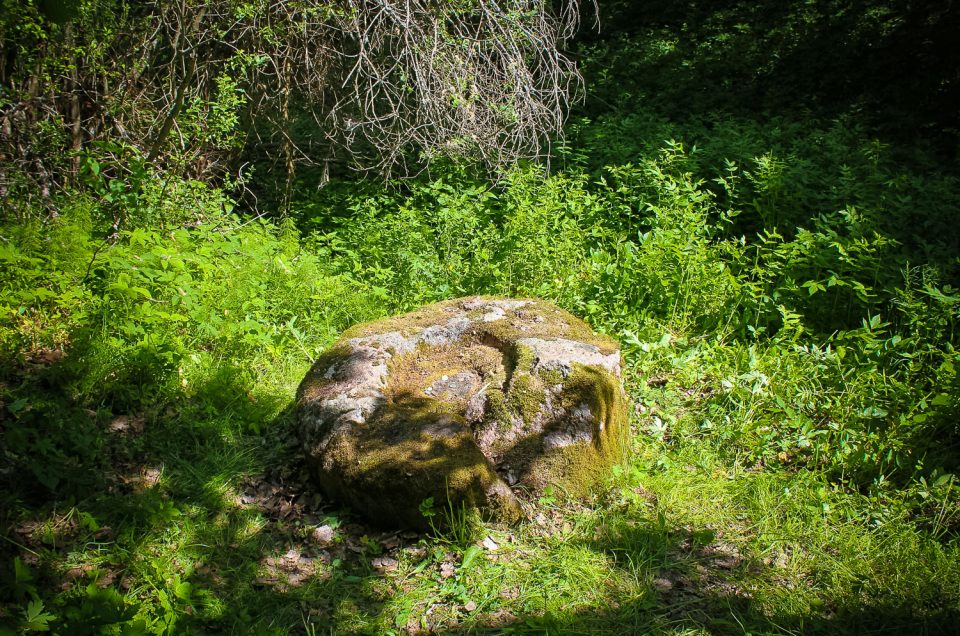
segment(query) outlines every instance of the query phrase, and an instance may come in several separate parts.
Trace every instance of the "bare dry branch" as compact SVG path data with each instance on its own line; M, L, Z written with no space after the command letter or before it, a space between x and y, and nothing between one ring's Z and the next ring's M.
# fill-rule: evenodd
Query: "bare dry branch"
M149 0L145 2L84 0L80 18L70 26L69 37L88 46L69 74L43 86L37 82L66 55L66 40L52 26L41 53L3 72L6 101L0 116L0 154L23 174L46 175L48 189L71 179L62 166L44 163L43 151L30 137L44 121L65 131L62 151L81 151L91 141L119 136L158 164L195 156L198 162L182 167L197 176L239 160L236 143L217 135L221 79L227 77L245 98L246 143L277 135L289 170L295 157L325 163L349 156L355 167L390 176L416 171L438 156L467 157L496 170L520 159L546 158L581 82L574 62L562 53L562 43L578 28L579 0L302 0ZM298 149L290 127L294 102L319 124L326 147L321 152ZM0 188L5 187L12 171L0 167ZM0 30L0 47L12 51L9 36ZM107 31L97 21L116 20Z

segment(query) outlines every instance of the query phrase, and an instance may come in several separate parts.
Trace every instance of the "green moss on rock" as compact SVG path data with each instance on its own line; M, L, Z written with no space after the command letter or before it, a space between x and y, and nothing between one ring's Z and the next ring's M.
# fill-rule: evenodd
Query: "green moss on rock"
M543 408L544 398L544 389L542 383L534 376L525 372L515 372L507 396L507 402L512 412L517 414L527 424L532 423L540 414Z
M425 306L412 312L398 316L389 317L355 325L346 330L341 336L340 341L396 331L406 336L412 335L432 325L440 324L457 313L455 301L445 301Z

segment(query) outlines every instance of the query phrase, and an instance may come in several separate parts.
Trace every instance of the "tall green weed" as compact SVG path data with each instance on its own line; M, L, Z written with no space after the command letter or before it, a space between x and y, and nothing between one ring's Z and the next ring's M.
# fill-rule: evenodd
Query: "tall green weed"
M4 351L12 363L3 370L2 398L10 421L2 444L14 467L10 479L20 470L32 471L42 485L53 490L65 481L83 484L75 475L96 473L103 441L103 422L119 415L143 417L175 403L220 411L240 398L248 405L235 418L237 430L257 430L289 403L293 382L341 330L357 321L379 316L384 310L347 275L334 273L318 255L304 250L298 232L291 225L277 226L261 220L245 221L223 211L230 202L215 193L204 193L210 203L188 224L174 228L105 229L93 222L88 200L65 205L56 220L4 226L2 233L7 239L0 254L6 265L0 278L3 302L0 329Z
M354 322L466 294L503 294L549 298L623 340L631 385L642 398L645 378L685 386L690 395L648 432L670 447L700 440L736 461L820 469L851 486L897 483L956 469L956 297L947 253L923 239L901 240L890 192L938 180L936 174L889 183L881 146L858 165L879 175L861 192L853 180L824 195L814 186L830 178L825 168L775 152L761 153L749 169L712 151L670 140L632 163L547 174L538 167L519 167L494 187L452 167L399 189L333 187L301 198L292 208L293 220L278 224L233 216L232 202L219 192L184 182L138 188L138 208L117 225L113 199L79 197L52 221L5 225L3 347L21 365L10 374L37 373L64 392L73 405L106 413L141 412L184 399L202 410L238 409L238 430L255 430L285 405L298 375L341 330ZM27 393L7 387L8 403L17 405L17 430L28 431ZM800 147L822 133L813 131L795 144ZM840 131L826 136L844 148ZM55 350L56 364L40 363ZM39 448L33 437L20 447ZM42 464L21 453L22 463Z

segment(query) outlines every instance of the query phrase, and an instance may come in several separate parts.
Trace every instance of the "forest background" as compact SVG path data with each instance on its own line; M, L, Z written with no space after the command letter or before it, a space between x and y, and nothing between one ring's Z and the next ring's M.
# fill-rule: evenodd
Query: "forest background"
M0 431L0 632L111 633L253 632L258 633L947 633L960 624L960 384L957 374L960 177L960 7L951 1L600 2L576 20L570 3L412 3L417 13L390 14L403 3L37 1L0 3ZM295 388L313 360L349 325L468 294L534 296L554 301L622 342L634 432L631 457L585 502L550 493L537 502L544 512L515 529L492 526L468 515L426 537L370 529L304 484L290 410ZM420 56L419 40L462 52L483 24L503 28L478 55ZM319 50L365 58L364 76ZM503 73L484 85L467 81L480 67ZM426 59L438 82L412 72ZM517 9L485 15L478 5ZM535 70L509 76L519 61Z

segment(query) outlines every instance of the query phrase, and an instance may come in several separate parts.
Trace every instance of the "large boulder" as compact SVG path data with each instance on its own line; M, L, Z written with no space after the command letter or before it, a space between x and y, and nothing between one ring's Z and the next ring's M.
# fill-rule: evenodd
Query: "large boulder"
M617 342L593 332L583 321L545 301L471 297L432 304L412 313L352 327L316 362L298 389L298 415L308 463L322 490L381 525L424 527L421 505L431 497L439 509L450 504L479 507L488 517L509 522L521 517L518 494L539 494L548 485L577 496L623 456L628 428L627 403L620 381L621 360Z

